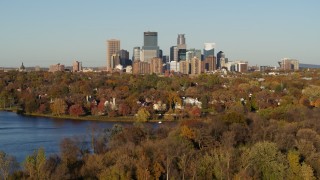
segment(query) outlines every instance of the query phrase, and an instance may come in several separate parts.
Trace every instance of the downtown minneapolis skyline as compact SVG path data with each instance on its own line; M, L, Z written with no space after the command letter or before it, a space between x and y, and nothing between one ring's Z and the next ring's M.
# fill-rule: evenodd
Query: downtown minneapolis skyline
M133 46L143 46L143 31L158 31L158 44L163 51L165 55L169 55L169 49L176 44L178 34L185 33L187 48L203 49L204 43L209 42L216 43L215 51L224 51L230 61L241 60L248 61L250 65L270 65L275 66L280 59L286 57L297 59L302 63L313 64L320 64L319 42L320 36L320 1L315 0L303 1L299 0L267 1L257 2L252 0L236 1L229 0L225 1L205 0L200 1L182 0L164 0L160 1L148 0L131 1L129 0L109 1L95 0L97 1L74 0L64 1L60 0L52 1L33 0L29 1L15 0L9 1L1 0L0 5L0 67L19 67L23 61L26 66L37 66L46 67L52 64L60 63L71 65L73 60L81 61L85 67L106 66L106 39L119 39L121 43L121 49L129 50L131 58Z

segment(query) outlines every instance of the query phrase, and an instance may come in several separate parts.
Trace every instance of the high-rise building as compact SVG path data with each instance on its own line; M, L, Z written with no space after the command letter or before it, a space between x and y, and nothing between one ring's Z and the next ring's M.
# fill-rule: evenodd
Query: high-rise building
M158 38L158 33L156 32L144 32L144 46L143 46L141 51L140 58L141 61L150 62L152 58L157 57L159 57L159 53Z
M177 46L172 46L170 49L170 61L178 61L178 50Z
M110 71L112 70L111 66L112 62L111 61L111 57L119 52L120 48L120 40L112 39L108 40L107 41L107 70Z
M280 69L285 70L299 70L299 61L295 59L286 58L282 58L280 62L278 62L280 66Z
M228 63L228 58L220 58L220 70L222 68L226 68Z
M169 67L168 69L169 71L180 72L179 62L175 61L169 61L171 62L167 63Z
M195 58L195 53L192 51L187 51L186 54L186 61L189 61L189 63L194 56Z
M151 60L150 67L150 71L151 75L153 73L158 74L162 74L163 72L163 68L162 59L160 58L152 58Z
M73 72L77 72L82 71L82 62L74 61L73 64Z
M150 63L146 62L142 62L139 60L133 62L132 73L135 74L150 74Z
M209 56L211 55L214 56L216 55L214 53L215 43L205 43L204 46L204 54L203 52L204 56L204 60L205 59Z
M59 63L58 64L52 65L50 65L49 69L49 73L50 72L65 71L65 65L63 65Z
M221 64L221 60L225 58L225 56L224 52L220 51L217 53L217 69L221 69L222 68ZM225 63L227 63L226 61Z
M140 47L134 47L133 50L132 62L137 61L135 60L140 60L140 51L141 51Z
M162 57L162 61L164 64L170 62L169 57L170 56L165 55L163 56Z
M190 65L191 63L191 73L192 75L196 75L201 74L201 60L195 57L193 58L192 59Z
M186 59L186 49L179 49L178 52L178 61L185 61Z
M151 47L155 48L158 47L158 34L157 32L153 32L147 31L149 32L144 32L144 47Z
M214 72L212 71L216 70L216 58L213 56L208 56L206 59L201 62L201 72L205 73L208 72Z
M192 61L190 60L194 57L198 57L196 58L201 59L201 50L195 49L194 48L192 49L187 50L186 55L186 60L188 61Z
M129 52L127 50L123 50L123 49L119 51L120 64L125 68L128 64L129 65L128 61L129 63Z
M159 50L159 54L158 57L161 58L163 57L163 52L160 48Z
M186 45L185 34L178 34L177 42L178 54L178 61L182 61L186 60Z
M118 53L116 53L111 56L110 64L111 62L110 66L110 70L112 70L116 68L116 66L120 64L120 57Z
M241 62L237 63L237 68L236 68L238 72L239 72L243 73L248 71L248 63L246 62Z
M186 49L187 48L186 45L185 34L178 34L177 41L177 45L178 49Z
M190 72L190 62L186 61L180 61L179 63L178 61L179 67L179 72L183 74L189 74Z

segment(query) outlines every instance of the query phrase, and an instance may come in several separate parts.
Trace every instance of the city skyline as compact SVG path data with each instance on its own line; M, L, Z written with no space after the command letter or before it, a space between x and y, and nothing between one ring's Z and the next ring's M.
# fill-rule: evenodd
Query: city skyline
M178 34L185 34L187 48L204 49L204 42L216 42L215 52L223 51L230 60L241 60L248 61L250 65L269 65L276 66L279 60L286 57L297 59L302 63L311 64L319 64L320 55L317 51L320 28L320 24L317 19L320 15L318 11L320 2L312 0L306 2L294 0L260 2L240 1L229 1L225 2L204 0L200 3L189 1L146 1L132 2L127 0L113 2L95 1L94 3L83 1L58 1L50 2L34 1L30 2L14 1L0 2L0 18L2 25L0 32L0 67L19 67L23 61L26 67L35 66L47 67L52 64L62 63L67 65L76 60L81 61L85 67L106 66L106 57L105 42L109 39L119 39L121 43L121 48L130 52L132 58L133 47L143 47L143 32L151 31L158 32L158 45L165 55L170 55L170 47L176 45ZM154 7L160 11L154 11Z

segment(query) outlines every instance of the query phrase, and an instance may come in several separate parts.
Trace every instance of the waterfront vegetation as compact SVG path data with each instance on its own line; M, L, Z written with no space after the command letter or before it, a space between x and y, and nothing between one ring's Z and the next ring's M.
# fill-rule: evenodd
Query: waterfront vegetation
M90 144L86 143L80 138L67 138L60 143L60 155L46 156L45 149L36 149L34 154L30 154L20 166L8 152L0 152L0 179L144 179L320 179L320 71L308 70L296 72L281 72L276 76L258 72L243 74L238 73L203 75L192 77L178 75L167 77L160 77L156 75L140 75L96 73L44 72L0 72L0 108L13 109L22 114L89 120L124 120L137 121L134 125L127 127L118 125L106 130L92 130ZM176 121L175 125L163 123L156 129L143 122L152 121ZM193 99L193 103L187 103L186 98Z

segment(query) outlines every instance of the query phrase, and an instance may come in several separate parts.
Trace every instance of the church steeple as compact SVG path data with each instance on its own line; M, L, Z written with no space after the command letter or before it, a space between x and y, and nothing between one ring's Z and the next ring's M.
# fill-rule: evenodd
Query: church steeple
M25 71L25 67L22 61L21 67L20 65L19 71Z

